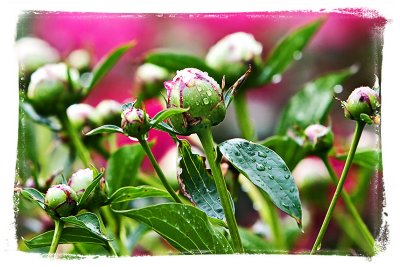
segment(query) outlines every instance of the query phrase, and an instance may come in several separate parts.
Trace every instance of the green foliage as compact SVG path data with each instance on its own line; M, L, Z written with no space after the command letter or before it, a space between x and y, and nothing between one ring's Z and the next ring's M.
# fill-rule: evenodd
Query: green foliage
M131 186L126 186L128 187L122 187L115 191L107 201L107 204L112 204L129 201L132 200L139 198L160 197L170 199L172 199L169 193L163 190L154 187L148 186L139 186L135 187Z
M60 219L66 223L67 223L76 227L84 229L89 231L95 235L102 239L107 240L107 237L101 232L99 218L93 213L87 212L74 216L63 217Z

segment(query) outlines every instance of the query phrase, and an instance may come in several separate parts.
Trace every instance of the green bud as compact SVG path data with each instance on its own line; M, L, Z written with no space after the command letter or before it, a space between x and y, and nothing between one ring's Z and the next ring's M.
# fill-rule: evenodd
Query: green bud
M68 56L66 60L67 64L72 68L77 69L80 73L87 72L90 70L91 58L90 52L84 49L78 49L73 51L68 55Z
M380 101L378 93L374 90L368 87L359 87L352 92L345 103L343 100L342 104L345 113L345 117L352 120L361 121L360 114L365 114L371 117L375 117L379 111L380 105Z
M74 104L68 107L67 110L67 114L70 121L74 126L77 130L81 130L83 127L89 123L91 116L93 116L95 109L90 105L84 103L80 103L78 104Z
M72 188L68 186L63 184L58 184L60 185L55 185L49 188L46 193L45 198L45 204L56 213L59 217L63 217L71 215L77 204L78 198L75 192Z
M163 82L169 78L169 74L168 70L150 63L146 63L140 66L139 66L136 72L134 81L135 87L138 91L137 94L141 96L142 99L149 99L159 95L161 90L163 87Z
M28 100L39 114L45 116L54 115L61 111L66 109L69 106L79 101L81 97L80 93L79 74L77 70L73 69L69 69L69 73L70 81L68 77L68 69L66 63L60 63L58 64L49 64L42 67L35 71L32 75L27 94Z
M330 128L324 126L319 124L312 124L314 125L309 125L305 130L304 132L306 140L306 144L310 144L311 146L311 152L315 154L326 153L333 147L333 142L334 138L333 133Z
M76 195L77 195L79 199L83 194L87 188L93 181L94 177L93 176L93 172L94 171L89 168L85 168L87 169L82 169L72 174L71 178L69 179L68 184L76 193Z
M142 109L137 109L132 105L122 111L121 116L122 120L121 123L121 127L126 135L132 138L140 139L143 138L147 138L148 131L150 130L150 118Z
M196 132L198 129L219 124L224 119L226 112L222 91L222 90L218 83L206 73L194 68L187 68L177 72L177 74L172 81L166 81L164 85L167 91L167 107L190 108L189 111L179 114L171 116L169 120L172 126L179 132L185 135L189 135Z

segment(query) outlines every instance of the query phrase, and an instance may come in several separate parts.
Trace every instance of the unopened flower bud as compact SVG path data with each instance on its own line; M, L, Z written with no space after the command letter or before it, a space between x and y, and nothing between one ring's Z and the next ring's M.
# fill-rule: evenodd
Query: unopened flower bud
M330 128L324 126L319 124L312 124L314 125L309 125L304 131L306 139L307 144L311 144L311 148L312 152L316 154L321 153L325 153L329 151L332 147L333 145L333 134Z
M87 169L83 169L76 171L78 172L73 173L69 181L68 180L68 185L75 191L78 198L82 196L82 195L90 184L92 183L94 178L93 174L93 170L89 169L91 168L85 168Z
M70 121L74 126L75 128L79 130L83 128L89 122L89 118L94 114L95 110L91 105L83 103L78 103L80 104L74 104L68 107L67 110L67 114Z
M86 72L90 70L91 57L90 52L84 49L78 49L73 51L68 55L66 61L70 67L76 69L81 73Z
M210 49L206 57L207 64L215 69L228 75L238 75L242 73L247 69L249 64L253 63L257 63L261 61L262 45L254 39L253 35L242 32L238 32L228 35L223 38L213 46Z
M120 103L114 100L108 99L107 100L103 100L96 106L95 111L91 116L90 118L93 123L98 126L103 125L109 124L114 125L118 125L120 124L122 108Z
M362 113L372 117L376 116L380 106L380 101L378 93L374 90L368 87L359 87L352 92L348 98L346 102L342 102L342 106L343 106L346 118L359 121L361 120L360 116Z
M74 190L69 186L63 184L59 184L51 187L47 190L45 197L45 204L56 213L57 216L63 217L71 215L73 211L77 204L78 198Z
M169 72L165 69L156 65L150 63L146 63L140 66L139 66L135 74L135 78L134 80L135 86L142 98L143 99L148 99L157 96L160 92L163 87L163 82L169 78Z
M206 73L194 68L187 68L177 72L177 74L172 81L166 81L164 85L167 91L167 107L189 108L189 110L181 114L177 114L170 117L170 122L177 131L185 135L189 135L196 132L198 129L219 124L225 117L226 111L221 88L217 82Z
M18 61L20 68L20 72L25 72L29 74L31 73L40 67L46 64L58 62L60 58L58 51L47 43L44 40L32 37L25 37L16 41L15 47Z
M150 118L142 109L137 109L133 106L130 107L123 110L121 114L122 121L121 122L121 126L125 134L131 137L139 139L147 137L147 134L150 129L149 120L150 122Z
M29 101L40 115L48 116L49 115L53 115L60 111L64 110L69 106L79 101L80 97L79 91L81 88L79 84L79 75L78 71L74 69L68 69L66 63L60 63L58 64L48 64L38 69L32 74L30 83L28 89L27 96ZM69 70L69 78L67 71Z

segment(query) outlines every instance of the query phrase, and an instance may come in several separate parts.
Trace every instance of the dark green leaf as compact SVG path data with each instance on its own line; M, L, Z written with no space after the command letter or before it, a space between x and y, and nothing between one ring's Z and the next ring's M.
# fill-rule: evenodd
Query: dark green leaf
M258 78L258 84L262 85L271 81L272 77L275 75L281 75L287 68L292 62L296 60L297 55L301 55L301 52L309 42L318 30L323 22L322 18L314 21L291 32L282 39L272 50L267 59L264 67Z
M159 197L171 199L171 195L167 192L163 190L153 187L143 185L145 186L139 186L135 187L131 186L119 188L108 200L107 203L110 204L129 201L139 198L155 197Z
M119 148L116 152L112 154L107 163L106 175L109 188L109 193L112 194L118 189L125 186L129 186L133 185L134 180L137 175L142 162L144 157L144 152L142 148L139 144L134 145L127 145Z
M93 70L92 77L85 93L86 94L88 94L93 87L107 74L123 55L130 49L135 46L136 42L134 41L129 42L129 43L119 46L103 57L95 66Z
M233 253L232 248L224 235L213 227L205 213L192 206L176 203L166 203L140 209L126 210L113 210L117 213L134 219L142 222L146 224L168 241L172 246L182 252L192 254L220 254Z
M184 54L177 52L159 50L151 53L146 56L145 61L159 66L164 68L172 72L173 72L187 68L196 68L207 73L216 80L219 80L223 77L213 69L206 64L204 60L195 56L187 54Z
M288 130L294 127L298 127L304 129L311 124L322 123L327 116L334 99L334 87L355 73L354 67L350 67L350 68L340 71L328 74L308 83L290 99L288 103L284 108L281 114L276 131L278 135L286 135Z
M356 151L353 159L353 163L367 169L377 169L377 168L381 169L382 167L382 155L380 151L368 149L363 149ZM347 157L347 153L342 153L334 156L338 159L345 161Z
M123 129L120 128L120 127L113 125L103 125L101 126L96 128L92 130L85 134L87 135L87 136L99 134L106 133L119 133L124 134Z
M284 161L290 170L294 169L298 163L308 155L307 149L298 144L295 140L288 136L280 136L276 135L268 138L264 140L259 142L262 145L269 148L279 155Z
M62 244L86 243L101 245L107 247L108 245L108 240L100 237L92 232L82 228L74 227L65 227L62 232L59 243ZM43 247L50 246L54 235L54 230L52 230L41 234L29 240L24 240L25 243L30 249Z
M285 163L274 151L261 145L237 138L238 139L231 139L219 144L219 150L232 164L236 168L254 184L267 193L273 203L280 209L294 218L300 226L301 222L302 213L298 190L293 177Z
M77 210L78 210L84 206L86 201L89 197L89 196L97 185L99 184L100 180L102 177L104 173L99 173L93 180L89 186L88 186L79 200L79 202L77 206Z
M107 238L101 231L99 219L94 213L86 212L87 213L82 213L78 215L74 216L62 217L61 220L76 227L88 230L102 239L107 239Z
M205 163L205 158L199 155L192 153L190 144L185 140L178 140L178 160L177 164L178 174L178 180L183 194L195 205L209 216L217 219L224 220L225 218L223 209L217 190L215 183L211 175L206 168Z
M169 117L176 114L180 114L185 112L189 110L189 108L168 108L157 113L154 117L150 122L150 125L153 126L158 124Z
M35 201L42 209L46 209L44 202L45 202L45 195L33 188L26 188L21 191L21 195L26 198L26 199Z
M50 119L52 118L43 117L37 113L31 105L27 103L23 103L22 102L21 107L26 115L33 121L35 122L46 126L50 129L54 131L60 131L61 129L61 125L57 121Z

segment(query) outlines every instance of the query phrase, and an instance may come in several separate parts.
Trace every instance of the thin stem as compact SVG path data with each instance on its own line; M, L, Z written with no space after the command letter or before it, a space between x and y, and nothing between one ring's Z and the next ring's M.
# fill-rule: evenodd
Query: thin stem
M73 146L82 162L85 167L89 167L91 161L89 153L83 144L81 139L78 133L69 120L69 119L66 112L64 111L63 111L58 114L58 116L63 127L67 132L68 136L72 142Z
M57 249L62 232L64 224L64 222L59 220L55 220L55 228L53 237L49 251L48 256L48 257L52 257L55 253Z
M234 98L234 102L237 122L243 137L248 140L253 142L256 138L255 130L253 125L250 119L250 115L248 109L246 96L247 95L243 92L237 94Z
M358 228L367 242L372 252L374 249L374 245L375 241L372 235L365 224L353 203L349 195L346 191L344 188L341 194L345 205L348 210L355 221L356 224ZM321 159L325 165L329 173L331 178L336 185L338 184L338 179L335 172L332 167L326 155L322 156L321 155Z
M104 233L106 233L106 229L102 219L102 217L99 209L95 209L94 212L97 216L99 220L100 226L100 230ZM109 250L112 255L114 256L118 256L117 252L116 251L111 242L112 241L107 241Z
M340 195L354 156L359 141L364 127L365 123L357 121L352 142L350 148L340 179L337 185L336 190L330 204L324 220L311 252L310 255L315 254L316 251L320 246L322 240L329 224L332 214L337 202Z
M231 204L227 188L221 169L219 165L216 161L216 152L214 147L214 143L211 131L212 130L208 127L199 131L197 134L202 144L207 158L210 166L211 170L217 189L218 194L221 200L222 207L223 207L230 234L233 242L234 250L238 253L242 253L244 252L239 233L238 228L233 210Z
M169 184L166 178L159 165L150 149L147 142L143 139L139 139L139 142L147 155L152 165L160 179L166 190L167 190L177 203L182 203L182 202L173 189Z

